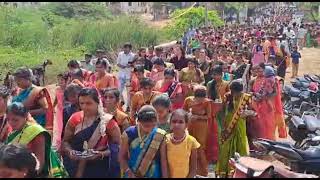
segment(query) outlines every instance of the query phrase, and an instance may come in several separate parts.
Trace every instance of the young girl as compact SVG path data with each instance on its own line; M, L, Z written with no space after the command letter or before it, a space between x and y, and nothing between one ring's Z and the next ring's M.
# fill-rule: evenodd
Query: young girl
M170 128L172 131L172 133L166 135L167 139L167 153L169 172L169 178L192 178L196 175L197 163L197 150L200 146L200 145L195 138L188 134L186 130L188 122L188 116L187 112L182 109L176 109L172 114L170 121Z
M103 97L103 102L104 110L105 112L113 115L119 127L120 127L121 133L127 128L129 127L129 121L130 123L129 117L126 113L122 112L119 108L120 98L120 91L116 88L106 88L108 89L104 89L102 93Z
M188 126L188 130L190 134L197 139L201 146L198 152L197 174L203 176L208 176L208 169L209 161L211 161L208 156L211 152L213 148L218 148L216 147L208 147L208 135L213 133L214 129L208 127L208 122L211 122L212 116L212 100L207 98L207 91L206 87L200 85L194 86L194 96L187 97L184 102L183 109L188 112L192 114L190 119L191 121Z
M56 114L56 123L54 123L53 145L54 146L57 148L60 148L61 142L61 136L63 128L63 117L64 99L64 92L66 88L69 76L67 75L69 74L58 74L57 77L58 82L55 94L55 98L53 106L54 109L57 105Z
M170 126L169 119L171 116L170 110L171 106L171 102L169 97L167 95L163 94L158 96L157 96L152 103L152 106L156 109L158 116L158 127L166 131L166 132L170 132Z

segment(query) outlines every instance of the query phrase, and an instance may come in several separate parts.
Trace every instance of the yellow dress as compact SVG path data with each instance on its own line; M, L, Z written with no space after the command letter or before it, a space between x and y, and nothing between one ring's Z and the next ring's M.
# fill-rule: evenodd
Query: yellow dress
M187 135L185 139L180 143L178 144L174 144L171 142L171 138L172 134L168 134L166 135L167 143L167 154L169 170L169 178L185 178L187 177L189 173L189 169L190 159L192 149L197 149L201 146L200 145L195 138L188 134Z

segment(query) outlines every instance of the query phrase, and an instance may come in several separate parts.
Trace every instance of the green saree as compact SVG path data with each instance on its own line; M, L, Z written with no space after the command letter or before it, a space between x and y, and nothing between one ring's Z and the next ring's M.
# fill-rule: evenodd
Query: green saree
M65 170L57 154L51 147L51 137L50 135L41 125L34 123L27 122L26 126L25 126L24 130L20 131L15 131L10 134L7 139L6 144L17 144L26 145L30 143L33 139L39 135L39 134L44 133L45 137L45 163L42 171L39 175L45 177L57 178L68 177L68 173Z
M306 47L309 48L312 46L312 42L311 33L309 30L306 35Z
M228 106L224 107L224 119L222 132L220 134L220 143L219 156L217 165L216 170L217 175L221 177L227 177L232 174L231 169L229 165L229 159L237 152L242 156L248 155L249 151L249 147L246 132L246 123L245 119L240 117L240 110L244 108L251 100L251 96L247 94L243 93L242 97L238 100L234 102L234 106L233 110L229 110Z

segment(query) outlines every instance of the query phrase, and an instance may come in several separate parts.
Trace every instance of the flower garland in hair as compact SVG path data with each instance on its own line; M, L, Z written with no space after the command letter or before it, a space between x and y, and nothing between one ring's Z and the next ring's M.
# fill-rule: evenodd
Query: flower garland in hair
M98 108L98 116L100 119L100 124L99 122L100 129L100 133L102 137L106 136L106 124L111 120L110 116L108 117L109 114L105 113L104 110L101 99L100 97Z

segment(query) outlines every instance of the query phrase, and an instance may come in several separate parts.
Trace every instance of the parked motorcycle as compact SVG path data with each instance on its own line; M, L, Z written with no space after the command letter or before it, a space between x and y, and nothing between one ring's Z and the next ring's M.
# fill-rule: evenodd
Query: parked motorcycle
M270 140L264 139L259 139L253 142L259 151L263 151L267 153L274 152L278 155L279 155L285 159L285 161L281 158L276 158L288 165L292 171L300 173L305 173L319 175L320 173L320 168L319 170L320 162L320 147L318 146L312 146L306 147L303 149L299 149L288 143L282 142L278 142ZM314 141L318 143L319 143L320 138L318 135L317 137L311 138L310 137L310 141Z
M295 141L295 147L299 148L303 146L304 146L304 140L308 138L312 138L316 136L320 136L320 106L317 106L309 103L303 102L298 110L297 107L290 112L292 113L286 116L291 116L290 120L287 119L286 125L287 124L288 125L289 133L290 137Z
M233 175L233 178L318 178L318 176L310 174L306 174L293 172L289 170L274 163L254 158L250 157L241 157L237 152L234 157L229 160L230 165L235 169L235 171Z

